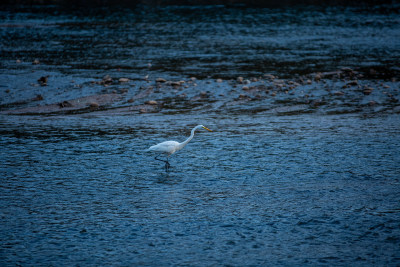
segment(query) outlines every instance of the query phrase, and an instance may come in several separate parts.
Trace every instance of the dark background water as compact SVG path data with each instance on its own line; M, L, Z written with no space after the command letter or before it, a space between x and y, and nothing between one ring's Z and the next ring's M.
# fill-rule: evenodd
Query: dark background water
M180 77L194 77L235 78L239 76L255 76L270 73L286 76L322 71L332 71L342 67L373 68L382 69L382 73L399 72L398 65L400 57L399 5L392 6L352 7L332 6L328 7L308 6L276 8L228 8L224 6L176 6L158 7L140 6L136 8L96 7L61 9L57 6L9 7L0 12L1 24L0 30L2 67L8 69L21 69L21 64L15 64L16 59L31 63L36 59L49 66L46 70L85 74L90 77L108 69L110 74L118 69L123 73L154 76L168 74ZM153 64L149 71L148 63Z
M217 265L248 266L305 265L350 266L396 266L400 264L400 121L396 99L399 93L398 73L400 46L398 4L373 6L310 6L271 8L213 6L121 7L110 6L79 9L55 5L2 6L0 13L0 95L2 111L40 105L128 88L133 94L150 85L155 86L154 78L185 79L195 75L198 86L185 88L187 95L197 95L204 90L221 98L182 108L174 96L163 112L150 113L128 112L124 114L101 112L23 116L0 114L0 264L4 266L73 265L208 266ZM352 105L353 98L364 97L359 105L368 106L369 101L378 99L375 112L368 108L330 114L309 111L292 113L266 112L278 102L284 107L289 104L285 99L242 102L230 109L219 103L232 92L238 93L231 80L240 75L248 78L269 73L294 80L305 74L337 70L348 66L365 75L358 82L362 85L374 84L374 94L365 96L357 89L351 92L343 105ZM164 140L184 141L194 126L201 123L215 132L198 131L190 144L171 158L172 170L168 173L144 149ZM346 81L339 78L302 86L294 94L319 94L323 87L341 88ZM115 78L128 77L133 83L106 86L92 83L107 74ZM50 74L48 86L38 86L37 78ZM161 86L156 96L179 94ZM383 96L391 101L389 111L379 112L383 106ZM41 93L45 98L38 102L25 101ZM327 93L325 102L333 103L340 100ZM261 112L246 111L255 105ZM225 78L223 83L216 82L214 78ZM40 64L32 64L36 58Z

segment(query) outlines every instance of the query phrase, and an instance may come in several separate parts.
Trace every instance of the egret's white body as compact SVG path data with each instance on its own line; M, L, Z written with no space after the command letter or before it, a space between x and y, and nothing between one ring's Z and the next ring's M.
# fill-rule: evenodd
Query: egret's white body
M165 161L157 158L161 155L159 155L154 159L158 160L163 161L166 163L166 167L167 171L169 167L168 157L185 147L189 142L193 139L195 131L198 129L203 128L209 131L212 131L206 127L202 125L198 125L191 130L191 134L188 139L181 143L174 141L166 141L150 147L147 151L157 152L161 154L163 154L167 156L167 160Z
M183 148L179 146L180 144L179 142L173 141L166 141L150 147L149 150L150 151L158 152L167 154L169 156L176 152L177 151L178 151Z

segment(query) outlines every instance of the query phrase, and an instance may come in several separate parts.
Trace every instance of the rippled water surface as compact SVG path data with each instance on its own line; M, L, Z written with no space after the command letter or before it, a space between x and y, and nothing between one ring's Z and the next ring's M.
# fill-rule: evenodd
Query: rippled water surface
M177 115L170 122L162 115L113 117L52 117L36 119L16 119L2 118L1 123L1 226L1 263L6 264L37 265L81 264L122 265L271 265L282 264L295 265L344 264L394 266L399 264L400 204L399 117L361 119L355 116L263 116L209 117L193 115L189 118ZM183 140L198 121L206 123L214 132L198 131L190 144L171 159L172 169L166 174L162 164L142 150L161 140Z
M364 8L355 7L241 8L227 8L223 6L119 9L91 8L77 10L50 6L7 6L0 11L0 266L7 266L385 266L400 266L400 115L399 97L400 21L396 5ZM198 131L187 147L171 157L171 170L167 174L162 163L143 150L164 140L184 141L198 123L211 128L214 132Z
M106 69L110 74L117 69L131 75L161 75L230 78L240 75L256 76L271 72L282 76L319 71L331 71L341 67L374 67L398 70L398 63L400 59L400 23L397 6L373 7L369 8L343 7L318 8L314 7L286 8L228 8L221 6L195 7L167 7L153 9L145 6L134 9L110 8L99 9L93 7L65 10L51 6L46 8L9 8L0 13L0 17L3 21L0 25L1 47L3 63L10 68L18 68L22 66L14 63L16 59L31 63L35 58L50 67L40 69L85 75L102 75ZM147 63L153 64L150 71Z

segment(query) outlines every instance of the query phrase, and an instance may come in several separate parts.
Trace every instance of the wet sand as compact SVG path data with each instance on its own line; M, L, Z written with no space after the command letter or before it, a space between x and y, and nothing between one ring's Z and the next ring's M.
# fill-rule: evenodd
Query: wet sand
M82 85L91 88L101 88L102 93L73 99L58 97L56 103L45 104L46 94L41 94L31 99L27 99L1 105L3 115L41 115L93 113L106 115L121 114L161 113L165 114L199 112L204 113L254 113L291 114L313 113L324 114L357 113L368 116L377 114L400 113L399 84L396 77L389 79L365 79L365 74L347 67L343 69L331 72L316 73L291 79L282 79L271 74L266 74L259 77L239 77L230 80L218 79L210 79L200 80L196 78L169 80L159 77L154 79L146 78L142 80L135 80L124 77L113 77L106 75L102 80L93 80ZM56 85L58 81L50 76L44 86L39 79L35 87L48 86L48 82Z

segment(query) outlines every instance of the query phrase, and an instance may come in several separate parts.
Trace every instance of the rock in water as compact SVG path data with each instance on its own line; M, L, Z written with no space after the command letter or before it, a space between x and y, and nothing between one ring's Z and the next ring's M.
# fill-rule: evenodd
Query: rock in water
M99 108L99 104L96 102L91 102L90 101L89 106L91 109L95 109Z
M150 101L146 101L145 104L152 105L157 105L158 104L157 101L153 100L148 100Z
M39 78L38 81L41 86L47 86L48 78L48 76L43 76Z
M372 93L373 89L372 87L365 87L363 90L363 94L366 95L368 95Z
M156 82L160 83L164 83L167 81L163 78L158 78L157 77Z
M129 82L129 79L127 78L121 78L120 77L119 82L124 83L125 82Z
M107 85L111 84L113 80L112 79L109 75L105 75L107 76L104 76L102 80L102 84Z

